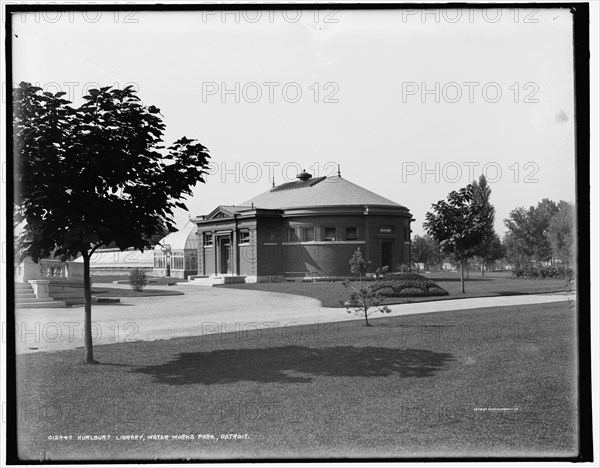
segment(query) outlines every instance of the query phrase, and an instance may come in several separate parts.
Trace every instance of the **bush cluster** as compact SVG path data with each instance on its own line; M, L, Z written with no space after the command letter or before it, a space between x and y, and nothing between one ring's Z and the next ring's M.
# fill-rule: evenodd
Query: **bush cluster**
M562 266L558 267L557 266L539 265L531 264L513 268L512 272L512 276L516 278L535 279L562 279L570 275L571 271Z
M141 292L146 285L148 284L148 280L145 271L141 268L133 268L130 272L129 279L129 283L131 287L134 291Z
M390 273L383 276L383 278L379 281L375 287L380 294L390 297L415 297L438 296L443 296L448 295L448 292L432 281L421 275L414 273Z
M402 264L397 264L395 268L395 271L401 273L411 273L412 271L412 269L410 265Z

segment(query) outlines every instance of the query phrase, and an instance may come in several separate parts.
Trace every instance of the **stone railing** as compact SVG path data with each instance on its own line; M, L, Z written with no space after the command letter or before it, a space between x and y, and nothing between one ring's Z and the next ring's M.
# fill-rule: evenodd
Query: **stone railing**
M83 263L70 261L63 262L53 259L42 259L36 264L29 258L20 264L15 266L15 280L19 282L26 282L30 280L43 280L66 281L83 281Z
M66 262L62 262L58 260L43 259L39 261L40 269L40 273L41 279L66 279L68 275L68 270Z

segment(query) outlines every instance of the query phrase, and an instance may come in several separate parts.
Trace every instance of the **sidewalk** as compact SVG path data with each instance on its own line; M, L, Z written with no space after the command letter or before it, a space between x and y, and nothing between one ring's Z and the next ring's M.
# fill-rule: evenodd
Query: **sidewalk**
M148 341L235 331L356 320L361 318L341 308L324 308L317 299L302 296L237 289L179 286L172 286L186 294L177 296L131 297L121 298L121 304L93 305L92 314L94 341L95 345L129 341ZM15 312L17 354L44 351L56 351L83 347L83 306L62 309L20 309ZM392 312L386 316L399 316L493 307L499 307L568 301L573 295L564 294L553 294L473 298L391 305ZM370 318L375 319L384 315L375 312ZM159 289L165 286L148 286Z

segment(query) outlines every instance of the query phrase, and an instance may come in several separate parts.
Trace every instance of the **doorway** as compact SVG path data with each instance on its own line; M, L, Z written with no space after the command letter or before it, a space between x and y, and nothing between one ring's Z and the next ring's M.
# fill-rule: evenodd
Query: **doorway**
M391 269L393 269L393 241L381 241L381 267L387 266Z
M231 243L229 237L220 237L219 240L219 274L231 274Z

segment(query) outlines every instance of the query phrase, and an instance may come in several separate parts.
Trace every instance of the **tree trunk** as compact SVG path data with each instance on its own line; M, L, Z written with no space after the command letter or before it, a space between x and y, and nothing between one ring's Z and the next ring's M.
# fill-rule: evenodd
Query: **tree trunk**
M469 278L469 266L468 259L465 261L466 265L466 277Z
M485 264L482 260L481 267L481 275L484 276L485 276L485 272L484 274L485 268Z
M460 269L461 287L461 292L464 293L465 293L464 280L464 260L461 259L460 264Z
M85 364L97 364L98 362L94 360L93 352L92 333L91 308L92 308L90 269L90 256L87 252L81 256L83 256L84 264L84 297L85 303L84 310L85 308L84 317L84 333L85 355Z

